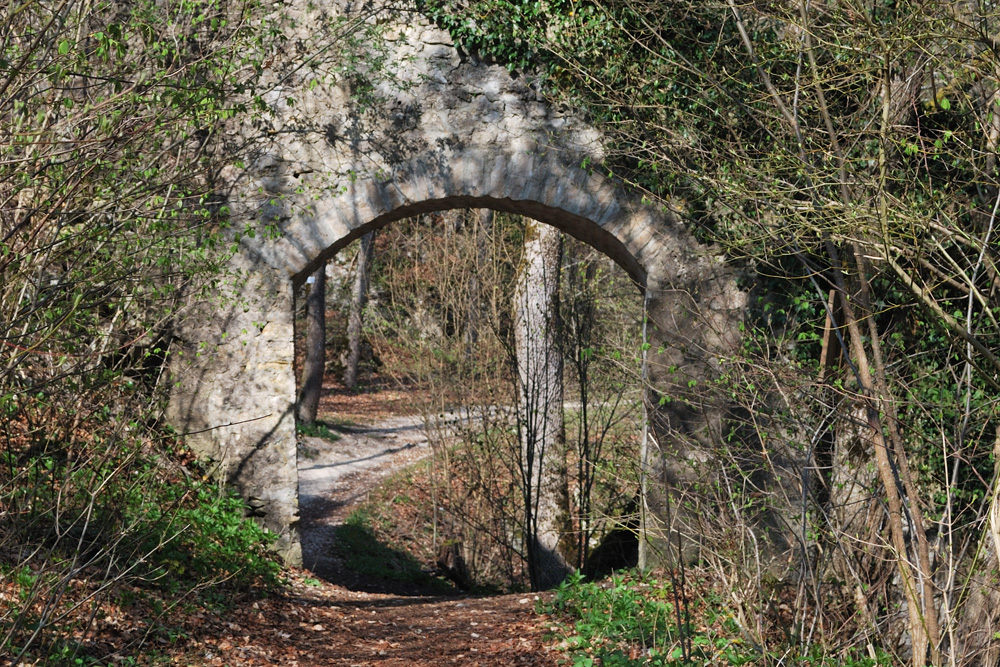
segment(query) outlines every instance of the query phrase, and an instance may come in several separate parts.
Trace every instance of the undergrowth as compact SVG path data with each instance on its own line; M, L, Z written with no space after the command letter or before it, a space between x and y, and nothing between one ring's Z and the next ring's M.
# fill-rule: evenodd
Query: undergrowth
M296 433L300 435L319 438L331 443L338 441L341 436L332 429L330 424L322 421L318 421L311 423L297 422L296 427Z
M245 589L255 586L268 589L281 584L281 566L273 553L267 549L276 536L246 516L245 502L232 490L213 483L195 483L183 491L173 487L164 490L164 500L179 505L173 512L162 517L170 539L157 547L152 560L153 572L160 576L161 586L172 592L181 591L183 580L192 578L212 583L212 588ZM153 530L146 538L162 540L163 534ZM149 518L157 518L159 510L152 510Z
M497 529L487 521L491 517L480 505L468 510L483 493L483 487L468 483L460 473L445 475L435 458L430 457L392 475L373 492L363 509L369 518L369 526L378 539L408 553L427 570L442 570L442 548L450 544L463 559L467 577L460 577L460 587L469 592L488 594L526 590L520 557L507 548ZM456 454L450 461L457 466L452 470L468 470L483 460L473 452L457 449L446 452Z
M247 516L244 501L225 487L204 480L208 477L181 447L157 451L150 446L130 448L120 441L94 439L87 454L69 455L55 446L29 454L32 448L8 449L0 487L0 502L9 512L0 522L0 652L24 664L83 665L104 664L109 655L149 654L149 642L168 647L185 637L178 625L191 610L227 608L245 596L266 593L282 584L282 568L268 548L275 537Z
M741 635L739 624L716 595L699 587L698 598L673 589L671 585L635 571L621 571L605 581L587 582L581 574L573 574L560 585L550 603L543 605L540 610L558 619L553 627L560 648L566 652L573 667L629 667L641 665L711 665L726 666L749 665L793 665L823 667L876 667L893 664L884 654L862 655L853 649L837 655L825 655L791 641L782 653L763 651Z

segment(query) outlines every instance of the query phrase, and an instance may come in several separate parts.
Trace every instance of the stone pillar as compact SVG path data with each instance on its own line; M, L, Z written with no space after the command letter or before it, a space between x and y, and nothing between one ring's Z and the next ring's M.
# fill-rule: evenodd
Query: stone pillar
M301 547L299 543L295 419L295 380L293 368L293 288L290 278L243 255L235 257L218 293L193 301L178 319L170 352L172 387L167 418L199 457L209 460L216 477L234 485L246 501L251 515L279 536L275 548L289 564L301 565Z
M716 453L726 445L726 432L734 418L731 407L712 382L721 374L721 360L731 356L739 338L739 324L746 296L737 289L730 271L722 263L699 262L698 270L682 276L670 273L682 265L666 261L658 263L647 284L648 356L646 361L648 440L645 450L645 493L643 515L645 542L642 546L642 562L649 567L658 563L693 562L699 557L703 534L702 519L712 510L707 492L718 476Z

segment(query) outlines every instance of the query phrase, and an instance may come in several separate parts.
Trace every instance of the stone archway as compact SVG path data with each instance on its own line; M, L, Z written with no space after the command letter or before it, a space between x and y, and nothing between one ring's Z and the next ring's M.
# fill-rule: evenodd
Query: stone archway
M308 86L304 80L292 81L273 96L274 126L254 142L250 167L229 173L229 202L237 229L263 227L279 232L277 239L243 236L240 251L232 260L227 294L214 303L199 303L179 322L171 359L175 381L168 417L198 453L217 462L220 474L235 484L264 524L279 534L279 549L291 563L301 560L297 531L297 483L294 411L296 384L293 372L293 289L322 262L366 232L415 214L458 208L488 208L520 214L552 225L602 251L623 267L646 294L659 366L671 369L661 383L679 396L694 392L691 381L710 376L717 360L732 345L743 298L723 263L702 246L675 217L643 203L640 197L588 165L601 164L600 135L575 116L551 110L523 80L512 79L503 68L463 61L446 33L406 17L407 23L390 29L399 79L413 84L385 90L379 114L359 113L343 86ZM681 442L710 432L715 417L693 397L665 407L658 421ZM671 447L671 456L684 456L684 444ZM665 468L656 472L668 484L671 473ZM286 104L293 91L296 104Z

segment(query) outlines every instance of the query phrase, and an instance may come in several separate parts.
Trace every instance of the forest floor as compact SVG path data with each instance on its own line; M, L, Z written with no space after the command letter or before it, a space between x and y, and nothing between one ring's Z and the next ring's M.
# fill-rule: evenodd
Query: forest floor
M176 663L195 665L387 666L463 665L484 667L554 665L563 661L546 637L552 621L535 611L540 598L534 594L470 596L449 589L363 576L349 570L336 546L337 532L351 513L386 476L427 456L431 451L423 428L424 416L414 413L421 402L410 391L379 383L363 393L354 393L330 383L321 402L320 417L330 419L339 438L334 442L312 437L303 438L299 457L301 507L305 570L293 571L289 587L280 594L251 600L235 609L194 619Z
M546 618L535 612L535 595L507 595L484 597L449 595L421 595L365 592L311 578L307 573L295 573L289 587L280 595L272 595L217 614L201 612L185 630L186 640L167 652L175 664L234 666L281 664L294 667L333 666L426 667L442 665L497 667L557 665L560 656L548 647Z

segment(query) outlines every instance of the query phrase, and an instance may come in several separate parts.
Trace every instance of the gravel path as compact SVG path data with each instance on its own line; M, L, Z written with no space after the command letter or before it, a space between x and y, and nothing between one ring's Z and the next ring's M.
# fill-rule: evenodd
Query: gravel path
M397 416L384 419L373 425L352 427L338 430L342 438L332 443L316 437L305 437L299 447L299 495L304 566L323 579L351 587L358 583L343 568L332 547L336 537L336 529L379 483L394 472L417 462L431 453L422 416Z
M352 512L386 477L427 457L431 452L423 416L387 416L371 425L342 427L337 430L341 438L333 443L314 437L305 437L299 447L299 495L304 566L325 580L352 588L381 590L379 583L360 581L343 567L332 546L335 542L337 530ZM438 424L453 424L459 418L453 412L438 415Z

